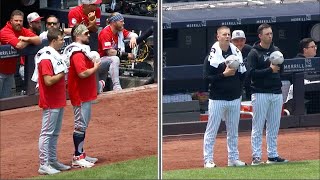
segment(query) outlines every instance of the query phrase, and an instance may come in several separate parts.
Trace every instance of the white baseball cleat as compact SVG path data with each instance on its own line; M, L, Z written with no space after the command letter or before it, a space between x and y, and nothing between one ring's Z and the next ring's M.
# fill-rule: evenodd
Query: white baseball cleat
M228 160L228 166L236 166L234 167L246 166L247 164L246 163L239 160L234 160L232 161Z
M217 167L215 163L211 161L208 162L207 162L204 164L204 168L213 168Z
M65 171L71 169L71 167L67 165L65 165L58 161L52 161L54 162L49 162L50 165L54 168L61 171Z
M86 160L83 154L79 155L81 156L74 156L72 160L72 167L77 168L90 168L94 166L94 164Z
M60 171L54 168L48 164L43 164L45 165L40 165L39 170L38 168L38 173L42 175L50 175L60 173Z
M90 157L85 154L87 153L83 153L84 156L86 161L93 163L93 164L97 162L98 160L98 158Z

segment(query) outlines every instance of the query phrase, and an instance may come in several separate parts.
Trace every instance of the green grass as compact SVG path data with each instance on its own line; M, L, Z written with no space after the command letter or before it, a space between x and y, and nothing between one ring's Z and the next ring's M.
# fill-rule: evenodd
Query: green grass
M320 179L320 160L311 160L313 161L308 161L292 162L284 164L263 165L257 166L235 167L220 167L212 169L197 169L181 170L163 171L163 179Z
M33 179L157 179L157 156L153 156L139 159L126 161L92 168L73 171L69 171L60 173L55 175L43 176L38 176Z

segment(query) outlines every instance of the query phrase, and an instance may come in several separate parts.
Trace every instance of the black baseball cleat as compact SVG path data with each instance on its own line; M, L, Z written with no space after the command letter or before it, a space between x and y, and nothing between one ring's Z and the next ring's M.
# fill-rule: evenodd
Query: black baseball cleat
M253 165L260 165L265 163L260 159L262 158L259 157L254 157L253 156L252 161L251 165L255 166Z
M284 159L279 156L278 157L272 158L268 158L267 163L266 161L267 164L280 163L285 163L290 162L288 160Z

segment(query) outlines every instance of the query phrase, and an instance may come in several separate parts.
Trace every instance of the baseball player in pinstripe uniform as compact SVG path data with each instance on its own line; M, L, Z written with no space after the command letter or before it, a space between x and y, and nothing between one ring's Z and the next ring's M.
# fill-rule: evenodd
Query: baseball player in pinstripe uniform
M39 107L43 108L42 125L39 141L39 150L40 166L38 172L41 174L55 174L61 171L70 169L72 167L60 163L57 159L56 146L61 127L64 109L66 105L66 95L65 74L67 71L67 66L63 62L62 56L57 52L62 46L64 42L63 32L57 29L50 29L48 32L48 37L49 45L39 50L35 58L36 62L34 74L32 80L39 83Z
M241 51L230 42L230 28L223 26L217 29L217 37L218 41L212 46L210 54L204 63L204 77L210 86L209 107L208 105L209 116L204 138L203 152L204 154L204 168L212 168L216 166L213 160L213 150L218 129L222 118L225 118L227 133L228 157L228 166L244 166L247 164L239 160L238 143L238 127L240 116L240 108L242 85L245 75L246 69L243 63ZM236 66L233 66L235 62Z
M252 165L258 165L263 163L261 159L262 155L261 144L262 146L262 135L265 122L266 120L266 131L267 147L268 159L267 163L288 162L287 160L280 157L277 151L277 140L280 122L283 100L281 87L282 85L280 76L281 66L275 65L272 64L269 59L271 53L279 49L272 44L273 34L271 26L267 24L261 24L258 28L258 34L260 41L255 43L247 58L250 71L252 94L253 115L252 124L251 144L252 146Z

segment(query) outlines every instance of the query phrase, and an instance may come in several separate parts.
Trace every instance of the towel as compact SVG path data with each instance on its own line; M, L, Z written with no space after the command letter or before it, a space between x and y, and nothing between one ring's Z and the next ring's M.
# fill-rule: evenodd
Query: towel
M124 36L122 31L121 31L119 32L118 33L118 50L119 48L121 52L125 52L125 49ZM137 38L138 36L137 34L133 32L129 32L128 37L127 35L126 39L131 39L133 37Z
M96 60L100 61L100 57L96 51L91 51L91 50L90 46L84 44L76 43L78 42L73 42L64 49L63 54L65 61L68 67L70 66L70 58L73 53L76 52L80 51L84 53L89 59L93 61Z
M121 52L125 52L125 51L124 36L122 31L118 32L118 50L119 48Z
M222 52L222 51L219 45L219 42L215 42L217 43L214 43L211 49L210 54L208 60L209 62L210 60L210 65L216 68L220 65L219 64L223 63L227 60L223 57ZM236 46L231 43L230 42L230 47L233 55L237 56L239 60L240 66L238 69L238 72L243 73L247 72L246 71L246 68L243 62L243 60L241 52Z
M220 49L219 42L215 42L217 43L214 43L211 49L210 54L208 60L209 62L210 60L210 65L216 68L222 63L225 63L226 59L223 57L221 47ZM246 68L243 62L243 58L241 52L236 46L231 43L230 42L230 47L233 55L237 56L239 60L240 65L238 69L238 72L242 73L242 74L246 72ZM226 112L224 112L222 118L223 121L225 121L227 117Z
M37 82L38 82L38 64L44 59L49 59L51 62L53 67L54 73L54 74L58 74L62 72L67 73L68 71L67 66L62 56L53 48L49 46L46 46L44 47L38 51L34 59L35 61L35 67L33 75L31 79L32 81Z

